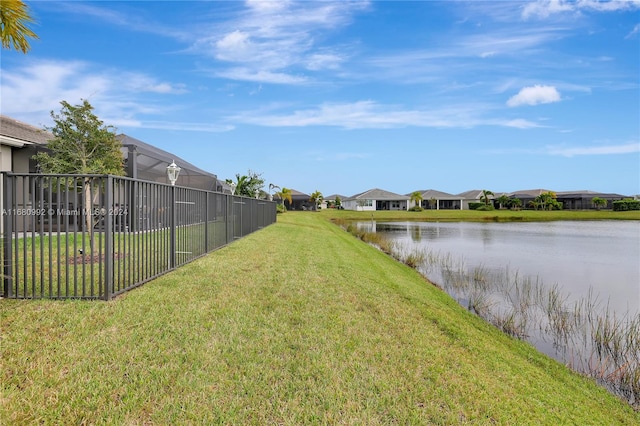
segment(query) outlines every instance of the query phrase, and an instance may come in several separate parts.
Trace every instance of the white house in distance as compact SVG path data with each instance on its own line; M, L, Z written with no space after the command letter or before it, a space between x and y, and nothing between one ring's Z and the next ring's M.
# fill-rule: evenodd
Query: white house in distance
M444 209L449 209L462 210L465 203L464 197L460 195L455 195L431 189L415 191L413 192L419 192L422 198L421 207L425 209L433 209L437 210ZM411 202L412 206L416 203ZM468 208L468 200L466 204Z
M387 210L408 210L410 197L405 195L398 194L375 188L346 198L342 200L342 207L347 210L366 211Z

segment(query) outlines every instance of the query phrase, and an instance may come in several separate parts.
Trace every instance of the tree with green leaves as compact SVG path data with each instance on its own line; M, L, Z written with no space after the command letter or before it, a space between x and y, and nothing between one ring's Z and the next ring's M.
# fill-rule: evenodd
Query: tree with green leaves
M496 199L496 200L499 204L499 208L501 209L509 207L510 199L506 194L502 194L501 196Z
M14 49L26 53L30 50L29 38L37 39L38 37L28 26L29 23L33 23L34 21L29 12L28 6L22 0L2 0L0 3L0 30L3 49Z
M55 174L101 175L108 174L119 176L124 176L124 159L121 150L121 143L116 139L115 128L111 126L107 126L93 114L93 108L87 100L83 100L82 104L74 106L65 101L61 102L62 107L59 114L51 113L55 126L46 129L53 133L53 138L47 145L48 152L39 152L33 157L37 162L41 172ZM93 251L93 229L95 225L94 221L92 191L93 177L85 176L83 180L83 198L84 202L83 215L85 219L85 224L90 237L91 248Z
M248 197L255 197L257 192L259 194L263 192L264 180L261 174L248 170L247 175L236 174L236 182L230 179L226 179L227 184L235 185L235 195L238 195Z
M606 207L607 205L607 200L603 198L599 197L593 197L591 201L597 210L599 210L603 207Z
M509 200L508 207L511 209L516 210L520 210L523 204L522 200L518 198L512 198L510 199Z
M420 191L415 191L411 194L410 199L410 201L414 203L414 206L422 208L421 203L423 199L422 194Z
M334 202L334 203L336 207L336 208L340 208L342 206L341 202L341 198L338 196L336 196Z
M562 204L557 201L557 197L555 193L550 191L539 194L534 200L534 206L541 208L543 210L554 210L554 209L558 210L562 208Z
M321 203L322 203L323 197L322 193L320 191L316 190L310 196L310 201L314 203L314 204L316 211Z
M285 187L283 187L273 195L277 197L282 201L282 205L283 211L286 211L285 201L288 200L291 207L292 201L292 190Z

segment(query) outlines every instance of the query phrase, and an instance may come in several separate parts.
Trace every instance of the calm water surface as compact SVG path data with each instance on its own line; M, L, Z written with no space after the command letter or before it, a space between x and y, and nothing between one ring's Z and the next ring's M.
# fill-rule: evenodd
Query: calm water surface
M484 223L464 222L446 223L406 222L362 222L359 226L370 227L377 232L383 232L391 239L407 245L412 244L424 245L427 249L463 258L466 265L472 267L480 265L488 269L505 268L538 278L546 285L558 284L570 301L586 297L591 286L604 305L608 302L611 309L618 313L640 314L640 221L555 221L531 223Z

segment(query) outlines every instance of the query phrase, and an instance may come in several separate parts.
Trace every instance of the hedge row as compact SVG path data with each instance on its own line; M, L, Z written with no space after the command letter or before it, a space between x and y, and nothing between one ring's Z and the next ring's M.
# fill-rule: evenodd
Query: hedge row
M640 210L640 200L626 199L624 200L613 201L612 205L613 207L613 211L621 211L636 210Z

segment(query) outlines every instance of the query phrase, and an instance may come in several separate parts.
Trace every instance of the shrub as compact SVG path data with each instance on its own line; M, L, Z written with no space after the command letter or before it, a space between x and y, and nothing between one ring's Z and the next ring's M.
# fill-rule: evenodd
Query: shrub
M421 212L423 211L423 208L420 206L414 206L408 209L410 210L408 211Z
M482 211L491 211L495 210L494 206L490 205L486 205L482 204L482 205L476 208L475 210Z
M278 204L276 208L277 209L277 213L283 213L287 211L286 206L285 208L284 204Z
M613 211L621 211L636 210L640 210L640 200L628 199L618 200L612 203Z
M485 206L485 204L481 202L470 202L469 205L469 209L472 210L476 210L480 208L481 207Z

